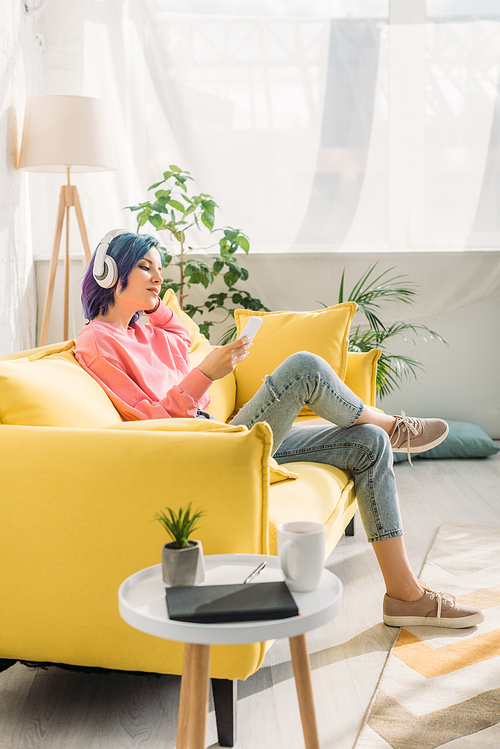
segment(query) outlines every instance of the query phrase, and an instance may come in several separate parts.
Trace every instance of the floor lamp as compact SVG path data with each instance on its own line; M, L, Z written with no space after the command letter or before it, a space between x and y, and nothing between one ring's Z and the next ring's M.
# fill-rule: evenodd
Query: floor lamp
M110 145L106 134L107 128L101 101L93 98L76 96L40 96L27 101L18 169L39 172L66 172L67 184L61 187L54 240L39 340L39 346L46 343L63 227L66 218L66 246L64 260L64 340L68 340L69 284L69 228L70 208L74 207L87 262L90 263L90 253L85 224L76 186L70 185L70 171L77 172L103 171L113 169Z

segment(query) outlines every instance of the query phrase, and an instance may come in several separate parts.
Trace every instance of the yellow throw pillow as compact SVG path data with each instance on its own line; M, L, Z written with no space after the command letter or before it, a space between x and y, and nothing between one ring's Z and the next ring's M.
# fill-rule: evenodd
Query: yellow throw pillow
M119 414L102 388L77 362L71 349L72 341L67 344L59 344L49 349L57 352L46 355L46 351L35 352L26 360L0 361L0 423L15 425L96 428L120 419Z
M349 352L347 368L345 379L345 384L362 399L364 404L371 406L376 406L376 385L377 363L381 354L381 349L374 349L368 352Z
M347 366L347 352L349 327L357 308L355 303L349 302L321 310L306 312L253 312L246 310L235 310L235 318L238 336L251 316L263 317L263 323L256 335L249 356L235 368L237 390L236 405L238 409L248 402L260 387L266 374L270 374L288 357L294 353L304 351L316 354L324 358L343 380Z
M168 431L181 432L185 431L194 432L216 432L223 433L248 431L247 427L243 425L236 426L208 420L184 418L186 419L165 419L145 420L130 422L122 422L115 424L110 424L103 428L111 429L141 431ZM271 456L269 459L270 481L271 484L279 483L288 480L294 480L299 478L298 474L290 471L283 466L279 465Z
M165 305L172 309L177 316L186 327L188 331L191 342L191 353L193 353L199 348L203 349L208 354L212 348L210 343L200 331L198 326L190 316L188 315L180 308L179 303L175 294L170 288L165 293L163 297L163 301Z
M234 411L236 396L236 385L234 373L230 373L225 377L215 381L209 388L210 403L206 410L219 421L226 422ZM164 303L171 308L187 328L191 339L190 360L192 367L196 367L214 348L200 332L198 326L180 307L176 296L172 290L167 290L163 298Z
M375 407L376 403L376 384L377 362L381 354L381 349L374 349L368 352L348 352L348 358L347 369L344 381L347 386L367 405ZM318 419L317 415L306 405L300 412L300 417L307 417L310 419Z

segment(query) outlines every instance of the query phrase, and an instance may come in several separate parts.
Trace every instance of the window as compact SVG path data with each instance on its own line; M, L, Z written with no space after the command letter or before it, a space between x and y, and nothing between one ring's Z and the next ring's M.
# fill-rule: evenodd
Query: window
M240 227L252 237L252 251L290 252L459 250L500 246L500 157L499 150L500 10L495 0L453 2L440 0L409 4L400 0L331 0L304 2L228 0L207 3L200 0L151 0L145 45L151 85L148 110L151 182L172 162L172 149L196 178L199 188L215 195L222 210L222 222Z

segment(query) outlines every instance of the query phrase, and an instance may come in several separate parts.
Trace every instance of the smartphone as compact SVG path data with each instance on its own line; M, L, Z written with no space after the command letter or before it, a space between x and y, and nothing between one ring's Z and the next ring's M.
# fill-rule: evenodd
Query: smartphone
M240 339L246 336L250 337L250 339L254 339L253 338L262 324L263 320L262 318L255 316L249 317L249 319L244 328L238 337Z

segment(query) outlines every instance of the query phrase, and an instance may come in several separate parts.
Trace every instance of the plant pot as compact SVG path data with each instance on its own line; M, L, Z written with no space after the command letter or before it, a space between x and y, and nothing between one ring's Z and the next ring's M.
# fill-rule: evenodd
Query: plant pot
M188 541L188 545L180 549L176 547L175 542L165 543L162 550L162 577L165 584L170 587L175 587L197 585L201 583L205 579L204 568L203 548L200 541Z

